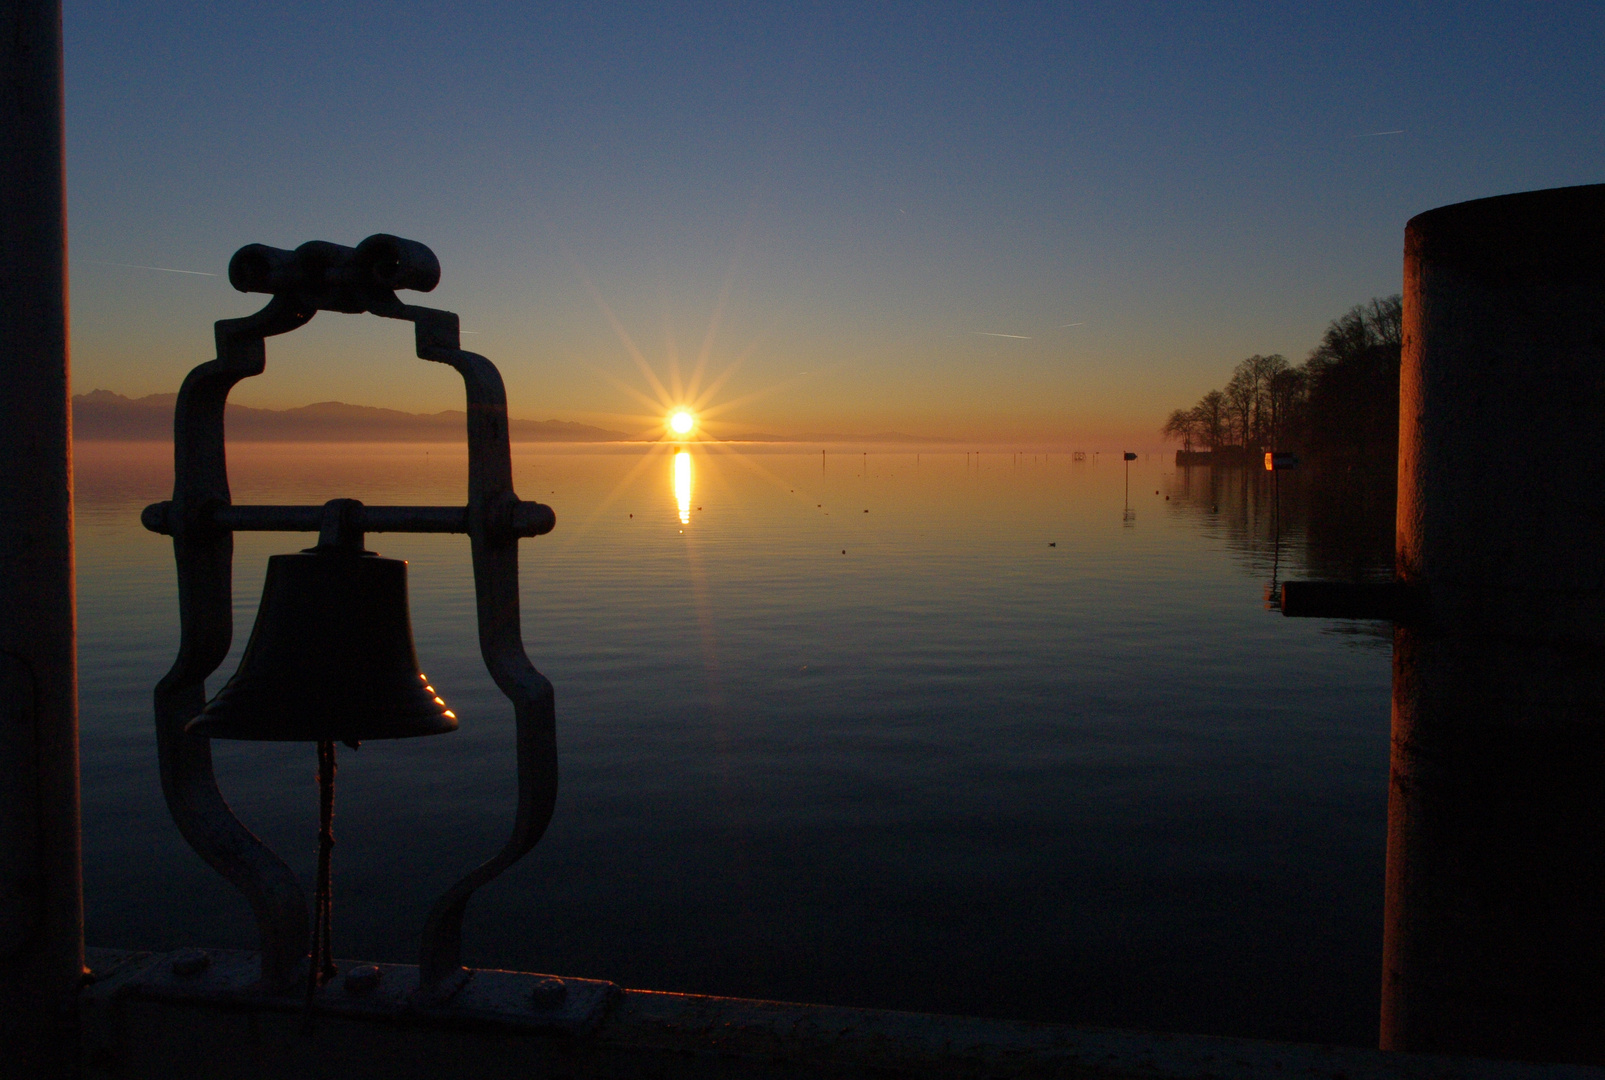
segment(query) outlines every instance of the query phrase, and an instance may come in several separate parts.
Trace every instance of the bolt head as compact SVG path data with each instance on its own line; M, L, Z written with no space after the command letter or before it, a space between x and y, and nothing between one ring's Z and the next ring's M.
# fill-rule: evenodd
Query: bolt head
M537 979L530 993L530 1001L537 1009L550 1009L560 1005L566 996L567 988L562 979L548 976Z
M347 970L343 976L342 984L347 993L358 994L372 992L378 985L382 976L381 970L373 965L358 965Z

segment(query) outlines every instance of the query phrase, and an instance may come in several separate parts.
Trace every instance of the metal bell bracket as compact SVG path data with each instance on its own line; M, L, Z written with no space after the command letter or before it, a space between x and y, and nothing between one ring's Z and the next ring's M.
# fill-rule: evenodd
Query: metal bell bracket
M145 508L143 526L174 538L182 634L177 659L154 693L161 780L167 804L184 838L207 862L247 897L259 926L262 987L277 993L296 983L308 958L308 904L291 869L235 816L218 789L208 739L183 730L205 705L204 681L225 660L233 636L232 560L234 531L467 533L471 544L481 653L494 682L514 706L519 801L511 834L499 853L468 873L435 902L423 927L419 989L425 1000L449 997L469 978L460 958L465 907L474 891L514 863L540 839L554 811L557 779L553 686L530 664L521 639L516 541L549 532L556 522L550 507L520 500L513 489L505 391L501 376L489 359L461 349L456 313L401 303L396 289L432 290L439 281L439 263L428 246L380 233L353 248L313 241L291 251L250 244L232 256L228 279L238 291L272 294L266 306L251 316L215 322L216 358L192 369L178 393L174 422L175 481L173 499ZM326 506L235 506L231 500L225 460L224 407L233 385L265 370L265 338L305 326L320 311L373 314L414 323L417 356L454 367L466 384L469 499L464 507L364 506L352 500L335 500Z

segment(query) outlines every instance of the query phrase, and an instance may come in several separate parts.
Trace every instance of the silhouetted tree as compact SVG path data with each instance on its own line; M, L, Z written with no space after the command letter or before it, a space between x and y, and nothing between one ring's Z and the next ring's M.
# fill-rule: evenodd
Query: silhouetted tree
M1302 444L1308 378L1305 369L1291 367L1284 362L1266 378L1265 392L1269 421L1267 429L1269 445L1274 449L1290 449Z
M1224 393L1233 441L1236 445L1247 447L1253 436L1254 413L1258 395L1257 377L1254 373L1245 370L1243 365L1239 364L1225 388Z
M1238 443L1250 451L1256 451L1280 440L1290 401L1289 396L1299 388L1301 382L1286 375L1291 369L1284 357L1278 354L1264 355L1256 354L1238 363L1225 390L1225 398Z
M1398 431L1398 385L1402 338L1402 303L1398 294L1359 305L1330 323L1320 344L1313 349L1305 366L1308 380L1308 441L1312 450L1374 461L1389 468L1396 459Z
M1274 395L1274 388L1279 381L1283 381L1289 366L1285 358L1279 354L1264 356L1256 354L1243 362L1242 366L1254 371L1256 390L1252 442L1256 450L1264 449L1275 445L1277 432L1277 401Z
M1225 388L1207 393L1190 412L1195 422L1187 433L1216 450L1238 446L1251 453L1266 449L1307 449L1314 453L1370 463L1390 474L1396 460L1399 361L1402 341L1402 303L1396 294L1358 305L1331 322L1304 365L1295 368L1280 354L1250 356L1237 364ZM1181 438L1183 420L1176 409L1163 431Z
M1213 450L1229 445L1230 439L1228 405L1225 395L1219 390L1211 390L1192 408L1199 425L1200 438Z
M1194 410L1174 409L1161 429L1161 434L1182 441L1184 451L1190 452L1192 448L1192 441L1198 433L1199 425Z

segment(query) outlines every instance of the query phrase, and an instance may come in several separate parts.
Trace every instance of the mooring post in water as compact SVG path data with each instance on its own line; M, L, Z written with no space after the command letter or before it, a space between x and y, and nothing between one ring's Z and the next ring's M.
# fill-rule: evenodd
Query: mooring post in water
M0 356L0 1076L65 1076L76 1054L75 995L83 974L75 634L63 159L61 10L59 0L0 0Z
M1457 1052L1504 1058L1605 1063L1605 184L1519 194L1448 206L1415 217L1405 233L1397 574L1423 600L1424 612L1399 624L1395 638L1381 1045L1384 1049Z

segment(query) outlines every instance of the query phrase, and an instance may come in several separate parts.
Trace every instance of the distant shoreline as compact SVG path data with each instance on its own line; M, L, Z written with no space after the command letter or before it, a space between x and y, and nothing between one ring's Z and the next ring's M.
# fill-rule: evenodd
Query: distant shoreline
M282 410L227 404L225 414L227 437L235 443L334 443L463 444L467 414L460 409L423 414L330 401ZM1068 454L1075 450L1090 456L1120 452L1109 448L1042 439L997 440L938 438L888 431L871 433L811 432L793 436L751 431L713 439L691 439L688 445L746 445L755 448L854 448L853 452L867 452L866 448L967 452ZM72 397L74 437L80 442L171 443L176 393L131 398L108 390L98 389ZM664 445L663 440L571 421L509 418L509 432L512 443L636 447Z
M398 443L460 443L464 437L467 413L459 409L423 414L336 402L324 402L282 410L227 404L224 419L231 442ZM75 439L84 441L171 442L173 429L174 392L135 398L99 389L72 398ZM509 418L509 433L514 443L554 443L656 445L660 440L576 422ZM723 444L812 445L986 446L991 444L942 440L895 432L882 432L863 435L818 432L792 436L747 432L716 440Z

